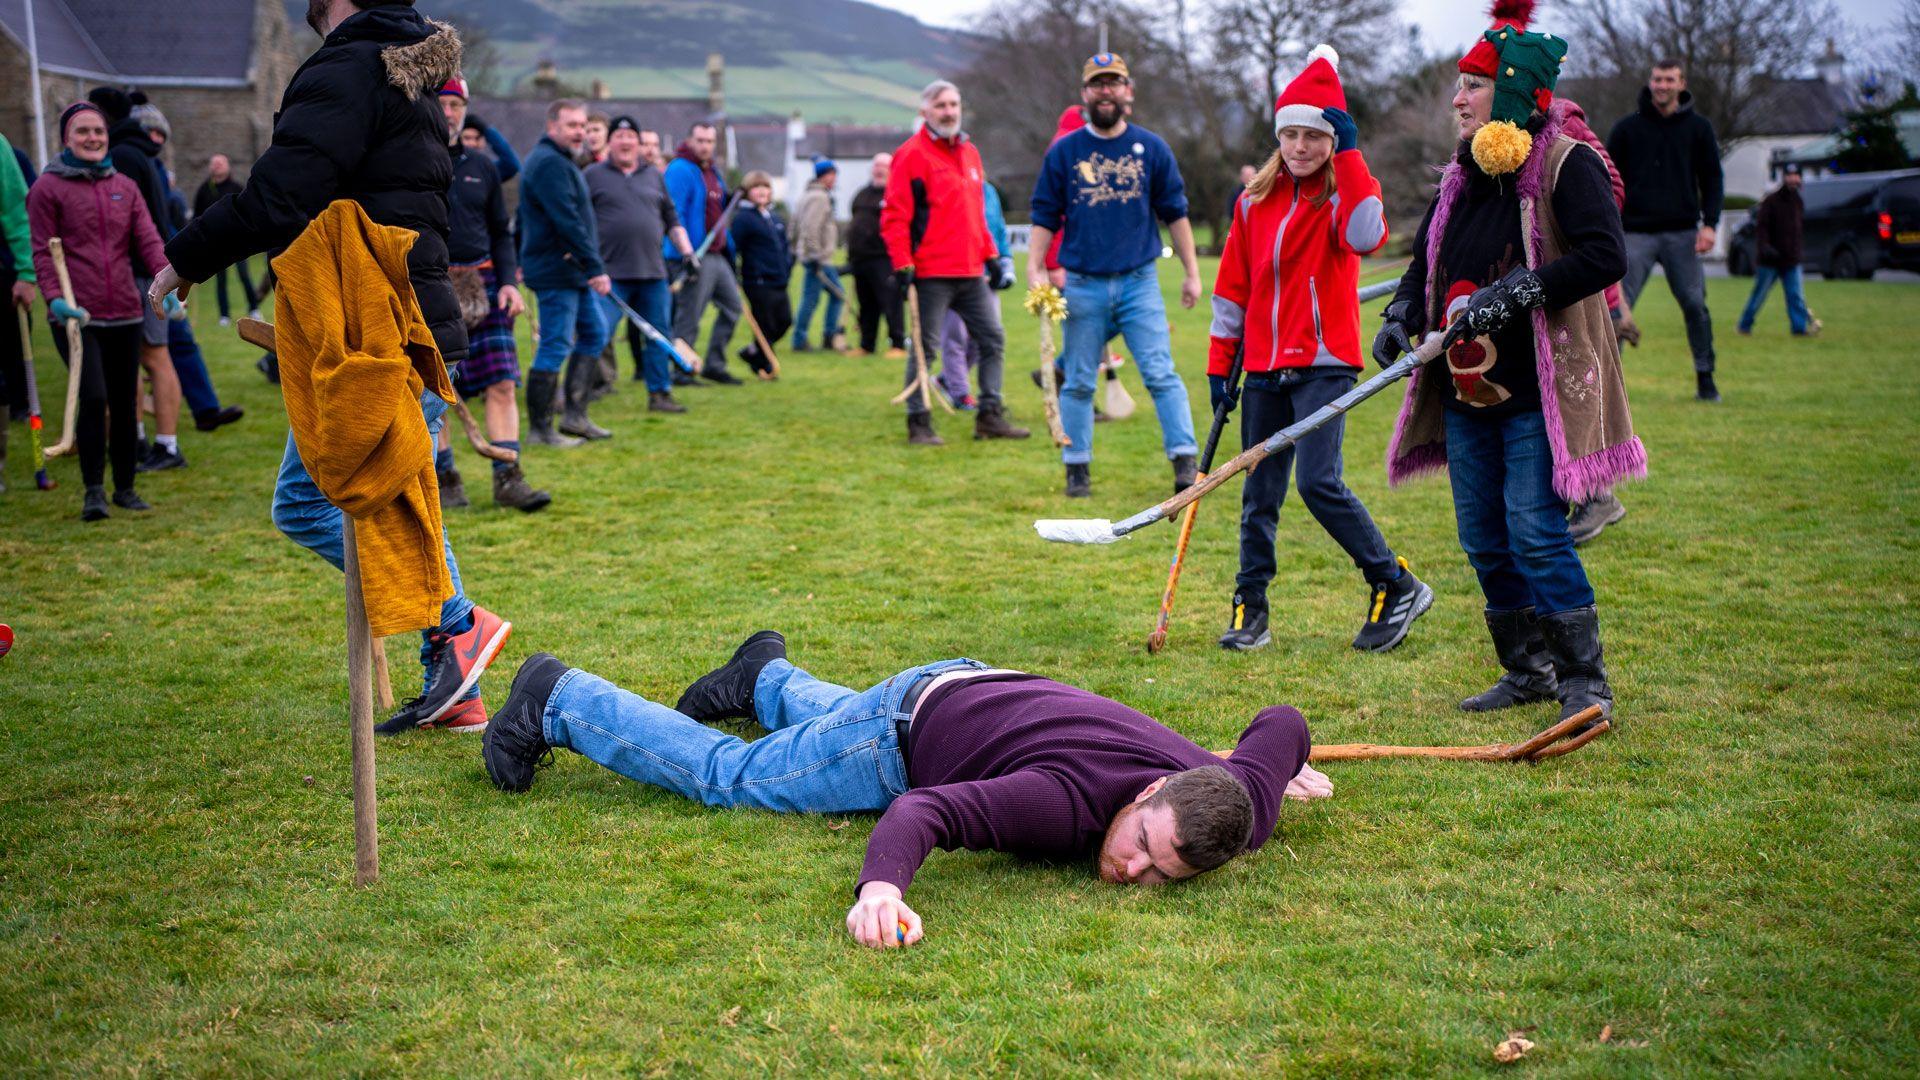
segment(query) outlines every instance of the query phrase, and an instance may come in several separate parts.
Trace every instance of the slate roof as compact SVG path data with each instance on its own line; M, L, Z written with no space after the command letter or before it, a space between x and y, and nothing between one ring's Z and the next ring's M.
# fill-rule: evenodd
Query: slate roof
M245 85L252 62L252 45L257 6L254 0L0 0L0 28L26 51L26 3L34 3L35 31L44 69L107 80L162 85Z
M1764 136L1813 134L1833 131L1842 123L1850 106L1842 90L1819 78L1771 79L1758 92L1760 101L1755 110L1754 134Z

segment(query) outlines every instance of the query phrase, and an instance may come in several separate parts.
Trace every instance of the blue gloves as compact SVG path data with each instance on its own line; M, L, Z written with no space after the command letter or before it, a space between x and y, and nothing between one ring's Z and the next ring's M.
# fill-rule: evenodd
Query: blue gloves
M1357 126L1351 115L1341 109L1330 107L1323 110L1323 118L1334 128L1335 154L1357 148Z
M171 321L183 321L187 319L188 313L184 306L174 294L170 292L163 299L162 307L165 317Z
M80 327L85 327L90 321L90 314L84 309L72 304L65 298L56 298L49 306L50 314L57 320L64 322L68 320L76 321Z
M1219 413L1224 402L1226 413L1230 414L1237 405L1238 390L1229 388L1227 375L1208 374L1208 381L1210 396L1210 405L1214 412Z

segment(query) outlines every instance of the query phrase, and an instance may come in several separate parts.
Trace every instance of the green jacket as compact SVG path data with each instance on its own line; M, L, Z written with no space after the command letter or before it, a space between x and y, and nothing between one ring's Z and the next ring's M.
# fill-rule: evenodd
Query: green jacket
M4 135L0 135L0 230L11 253L14 268L20 282L37 282L31 255L29 228L26 207L27 186L10 144Z

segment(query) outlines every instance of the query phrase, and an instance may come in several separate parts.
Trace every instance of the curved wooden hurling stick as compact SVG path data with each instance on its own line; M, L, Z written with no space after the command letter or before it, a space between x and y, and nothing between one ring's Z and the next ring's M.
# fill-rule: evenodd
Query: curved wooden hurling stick
M1054 363L1056 352L1053 330L1056 315L1064 310L1065 303L1058 290L1049 284L1043 288L1039 287L1030 288L1024 303L1028 311L1039 319L1039 345L1041 386L1043 397L1043 414L1052 440L1058 446L1067 447L1071 441L1064 431L1059 408L1058 391L1058 374Z
M1572 752L1610 729L1610 720L1602 718L1602 708L1596 705L1560 721L1519 743L1467 746L1408 746L1359 743L1317 745L1311 748L1309 760L1315 762L1368 760L1411 757L1494 762L1536 762ZM1577 728L1595 721L1593 728L1573 735Z
M1199 502L1195 501L1185 507L1177 543L1155 627L1148 636L1146 646L1149 653L1157 653L1165 644L1169 630L1170 616L1183 566L1196 519ZM1231 402L1238 393L1244 369L1244 350L1237 348L1227 378L1227 396L1216 408L1207 440L1203 450L1196 481L1203 479L1210 470L1231 409Z
M77 443L77 408L84 357L84 347L81 328L77 320L67 318L64 322L68 345L69 376L64 408L62 437L57 444L44 450L44 460L50 460L75 451ZM48 240L49 251L63 298L72 306L74 302L62 241L58 236Z
M779 360L771 345L750 308L743 299L742 304L742 315L749 327L751 334L762 354L767 359L770 371L762 373L755 374L764 381L772 381L778 379L780 372Z
M518 455L517 451L496 446L482 436L477 424L458 392L448 405L460 421L471 446L481 456L506 463L516 463ZM276 351L276 334L274 324L253 318L241 318L235 325L237 335L244 341L266 351Z
M921 398L923 411L930 412L932 401L937 399L945 411L950 414L956 411L944 395L933 395L931 391L931 381L923 343L920 333L916 285L910 281L907 287L906 309L907 331L911 353L915 363L915 378L898 394L891 399L892 404L901 404L917 392Z

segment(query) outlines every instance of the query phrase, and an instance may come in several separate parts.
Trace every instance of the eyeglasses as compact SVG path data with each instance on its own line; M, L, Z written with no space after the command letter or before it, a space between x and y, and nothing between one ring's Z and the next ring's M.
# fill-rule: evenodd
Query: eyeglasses
M1130 80L1114 75L1099 75L1085 85L1094 91L1115 91L1126 86L1130 85Z

